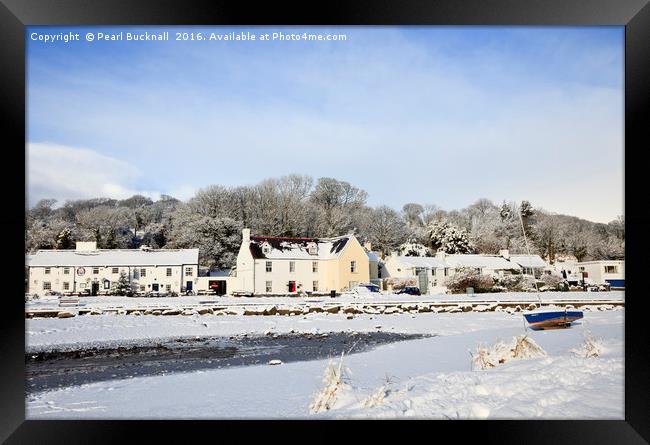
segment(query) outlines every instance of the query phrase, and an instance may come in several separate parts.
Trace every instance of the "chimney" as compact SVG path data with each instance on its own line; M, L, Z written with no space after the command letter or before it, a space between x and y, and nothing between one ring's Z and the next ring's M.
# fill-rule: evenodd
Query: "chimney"
M366 241L364 244L364 248L368 251L372 251L372 245L370 241Z
M499 250L499 255L506 259L508 259L510 258L509 251L508 249L502 249L504 250Z
M242 244L246 244L250 243L250 229L248 228L244 228L242 231Z
M83 242L77 241L76 244L76 251L92 251L97 250L97 244L95 241L89 242Z

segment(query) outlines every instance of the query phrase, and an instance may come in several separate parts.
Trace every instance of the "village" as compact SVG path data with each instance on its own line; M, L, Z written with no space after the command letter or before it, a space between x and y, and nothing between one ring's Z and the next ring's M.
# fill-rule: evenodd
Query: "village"
M373 251L370 243L361 244L354 235L326 238L302 238L251 236L250 229L244 229L236 266L230 270L204 271L198 265L199 249L152 249L145 246L138 249L96 249L96 242L77 242L75 250L41 250L27 257L28 274L28 295L37 298L41 295L86 296L116 295L116 286L126 279L125 295L156 296L208 294L242 296L290 296L335 295L345 292L361 292L394 293L406 290L417 295L434 295L452 293L447 285L451 284L456 292L495 292L499 283L517 282L517 277L539 280L542 290L597 290L624 289L624 261L609 260L580 262L574 261L558 261L553 268L538 255L510 255L507 250L501 250L499 255L459 254L438 253L434 256L408 256L393 252L382 261L379 253ZM494 284L486 289L461 288L453 283L458 271L466 279L468 271L479 277L492 278ZM535 291L535 287L529 282L518 289L503 287L499 290Z

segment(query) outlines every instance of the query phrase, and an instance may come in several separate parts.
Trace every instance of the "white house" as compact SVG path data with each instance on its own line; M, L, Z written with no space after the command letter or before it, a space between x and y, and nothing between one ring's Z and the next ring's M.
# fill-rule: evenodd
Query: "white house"
M382 278L413 278L423 294L429 293L430 294L439 293L444 291L444 280L449 274L449 266L443 261L438 258L432 257L404 256L399 255L394 251L385 261L382 269L385 273L382 274Z
M537 278L540 278L544 272L549 266L539 255L510 255L506 258L511 262L516 264L520 266L524 274L533 276ZM507 250L506 253L507 256Z
M88 292L92 295L108 294L123 272L126 275L133 289L138 293L153 292L181 292L194 289L198 279L198 249L96 249L96 242L76 242L76 250L40 250L26 257L26 264L29 269L28 294L42 294L49 291L64 293L75 293Z
M611 288L624 289L625 285L624 268L624 260L601 260L599 261L594 261L580 262L576 263L579 272L587 283L600 284L609 284Z
M330 238L302 238L251 236L250 229L243 229L242 242L238 256L236 269L237 285L235 291L248 292L255 294L273 294L282 295L302 292L327 293L332 290L339 291L369 282L369 256L353 234Z
M500 255L455 254L449 254L438 252L435 257L446 263L448 268L452 269L452 273L461 268L470 269L475 269L482 274L486 275L490 275L494 274L501 275L513 273L520 273L522 270L518 264L512 262Z

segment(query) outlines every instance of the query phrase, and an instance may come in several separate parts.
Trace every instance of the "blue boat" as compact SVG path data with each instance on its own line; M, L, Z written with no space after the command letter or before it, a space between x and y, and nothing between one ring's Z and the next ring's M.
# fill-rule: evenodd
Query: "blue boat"
M563 310L540 310L523 314L531 329L536 330L564 328L569 327L571 323L579 319L583 318L583 311L569 310L566 308ZM524 240L528 255L530 255L530 251L527 239L521 210L519 214ZM538 300L541 306L542 303L537 286L537 281L534 280L535 287Z
M536 330L551 329L569 327L571 323L579 319L583 318L583 312L575 310L568 310L539 311L536 312L524 313L524 317L529 324L531 329Z

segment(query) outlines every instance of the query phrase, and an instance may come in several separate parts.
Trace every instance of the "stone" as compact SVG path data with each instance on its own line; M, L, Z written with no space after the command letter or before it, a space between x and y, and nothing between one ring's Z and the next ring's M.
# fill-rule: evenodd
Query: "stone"
M270 365L280 365L284 363L280 360L276 359L272 360L271 360L267 363Z
M198 314L203 315L210 314L214 314L214 312L212 308L201 308L198 310Z
M160 313L163 315L179 315L183 312L179 309L166 309L168 310L164 310Z
M60 318L67 318L74 317L76 314L73 313L68 311L60 311L57 313L57 317Z

